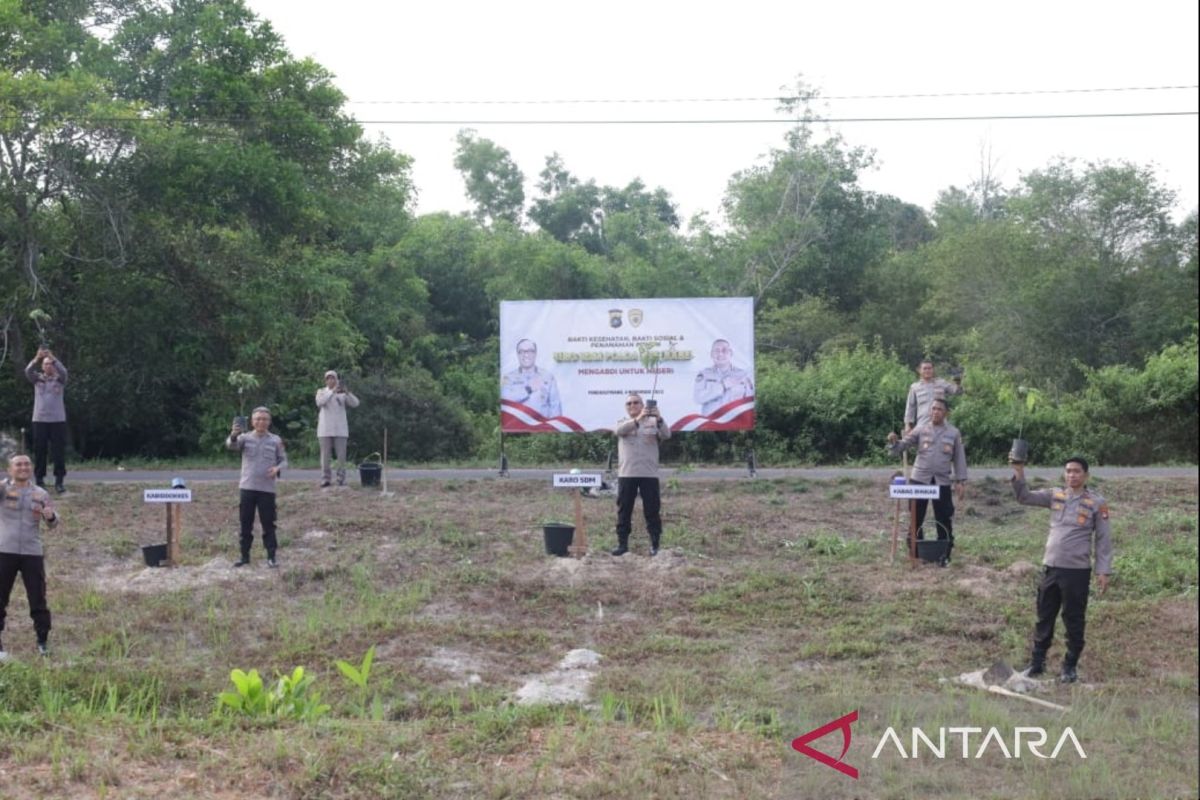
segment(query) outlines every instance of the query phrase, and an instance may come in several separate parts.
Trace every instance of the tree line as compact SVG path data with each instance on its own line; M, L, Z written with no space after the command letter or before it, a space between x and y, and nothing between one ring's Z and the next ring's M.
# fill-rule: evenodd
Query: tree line
M1103 464L1197 459L1197 215L1175 223L1176 197L1147 165L1056 160L1004 186L984 170L969 186L945 188L930 210L862 187L873 154L804 121L816 92L802 84L780 104L798 121L766 157L730 176L719 219L681 219L668 190L632 179L624 186L597 185L550 153L527 198L525 176L504 147L469 130L459 131L455 161L475 210L468 214L414 214L410 164L402 145L366 138L326 68L291 55L276 32L237 0L0 0L0 357L0 421L11 430L27 424L32 395L22 369L40 343L49 344L72 372L66 399L72 446L82 457L177 456L217 452L240 400L267 404L294 452L315 449L313 394L329 367L345 376L363 402L352 421L352 449L379 451L386 425L393 461L492 459L497 444L497 313L500 300L681 296L754 296L760 421L754 434L678 436L666 455L685 460L733 460L753 446L763 462L828 462L878 457L883 436L899 424L908 383L922 357L963 371L967 393L952 414L974 453L1001 455L1020 428L1047 459L1076 449ZM602 436L531 436L509 441L510 456L528 460L603 459L609 445ZM253 374L257 384L240 397L229 375Z

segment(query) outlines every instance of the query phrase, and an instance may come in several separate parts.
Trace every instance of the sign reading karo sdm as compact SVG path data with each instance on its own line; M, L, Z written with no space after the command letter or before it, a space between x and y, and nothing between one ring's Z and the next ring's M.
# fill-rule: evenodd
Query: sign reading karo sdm
M625 397L632 392L657 402L664 420L673 431L753 429L755 420L755 384L752 298L659 298L651 299L502 302L500 308L500 404L502 431L509 433L611 431L623 415Z

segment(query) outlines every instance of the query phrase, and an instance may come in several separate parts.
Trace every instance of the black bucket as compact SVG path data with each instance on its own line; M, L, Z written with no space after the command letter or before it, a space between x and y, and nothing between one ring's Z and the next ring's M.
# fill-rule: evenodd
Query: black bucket
M143 553L144 560L147 567L159 567L167 558L168 545L164 543L144 546L141 548Z
M933 563L940 563L948 557L949 540L917 540L917 556L921 561Z
M1027 441L1023 439L1018 438L1013 440L1011 448L1007 459L1012 463L1022 464L1027 463L1029 454L1029 445Z
M562 557L569 557L569 548L572 542L575 529L573 525L562 523L547 523L543 528L545 550L547 554Z
M382 465L378 463L365 462L358 465L361 487L375 487L380 485L382 473Z

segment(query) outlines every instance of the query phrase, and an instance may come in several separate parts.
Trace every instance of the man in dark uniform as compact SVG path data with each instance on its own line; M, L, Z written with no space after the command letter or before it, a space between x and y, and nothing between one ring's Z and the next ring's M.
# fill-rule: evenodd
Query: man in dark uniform
M1052 641L1056 617L1060 611L1067 634L1067 651L1064 657L1060 678L1064 684L1078 681L1077 664L1085 643L1084 633L1093 555L1097 582L1101 595L1107 589L1112 565L1112 546L1107 501L1086 487L1089 474L1088 462L1080 457L1071 457L1064 465L1066 487L1031 491L1024 480L1024 464L1013 463L1013 492L1020 504L1051 508L1050 533L1045 547L1043 575L1037 592L1037 614L1030 666L1026 674L1035 677L1044 673L1047 654Z

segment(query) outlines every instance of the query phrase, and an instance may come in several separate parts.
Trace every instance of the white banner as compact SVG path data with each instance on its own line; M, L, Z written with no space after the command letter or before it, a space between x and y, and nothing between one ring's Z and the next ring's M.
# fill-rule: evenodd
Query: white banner
M677 299L538 301L501 302L500 310L500 397L502 430L508 433L610 431L624 415L624 400L630 392L657 401L663 418L674 431L752 429L755 421L753 298L693 298Z
M892 499L930 499L937 500L940 496L940 487L936 485L906 484L891 484L889 487L889 497Z
M564 488L601 487L603 483L602 475L598 473L553 473L553 487L558 488Z
M190 489L146 489L144 492L144 503L190 503L192 498Z

